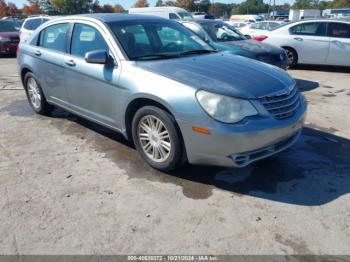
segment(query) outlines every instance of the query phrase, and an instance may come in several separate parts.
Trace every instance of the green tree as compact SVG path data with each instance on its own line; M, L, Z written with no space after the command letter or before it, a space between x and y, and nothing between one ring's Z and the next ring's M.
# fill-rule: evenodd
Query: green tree
M334 0L331 5L334 8L350 8L350 0Z
M157 1L155 5L156 7L160 7L163 6L163 1L161 0L157 0Z
M137 0L137 1L134 5L135 8L148 7L149 7L149 4L147 0Z
M238 13L241 14L251 14L266 13L268 10L268 4L266 4L262 1L264 0L246 0L246 1L241 3L237 9ZM297 1L299 0L295 0Z
M165 6L176 6L176 3L173 1L169 0L165 2L164 5Z
M51 3L53 6L59 13L64 14L72 14L87 13L91 11L93 6L93 0L51 0Z
M105 13L114 13L114 7L112 5L108 4L104 4L102 7L102 12Z
M292 6L293 9L308 9L315 8L314 1L310 0L295 0L294 4Z
M114 12L117 13L124 13L125 11L124 7L122 5L118 4L117 3L114 7Z
M188 11L191 12L196 10L196 5L194 0L176 0L176 6L182 8L183 8Z
M198 10L204 12L208 12L210 8L211 5L210 0L201 0L197 5Z

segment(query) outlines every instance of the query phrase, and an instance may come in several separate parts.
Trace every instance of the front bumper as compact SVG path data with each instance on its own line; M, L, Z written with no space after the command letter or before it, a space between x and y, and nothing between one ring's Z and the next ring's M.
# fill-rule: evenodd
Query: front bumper
M4 54L7 55L7 54L9 55L16 54L16 50L17 50L18 43L14 43L11 42L7 43L0 43L0 54Z
M306 112L306 103L304 99L296 112L291 117L281 120L277 120L270 116L258 116L248 118L236 124L225 124L212 120L206 122L200 127L208 129L211 135L197 133L192 130L193 124L185 121L178 121L184 139L188 160L191 164L210 165L229 167L243 167L253 162L273 155L286 149L295 143L299 137L302 129Z

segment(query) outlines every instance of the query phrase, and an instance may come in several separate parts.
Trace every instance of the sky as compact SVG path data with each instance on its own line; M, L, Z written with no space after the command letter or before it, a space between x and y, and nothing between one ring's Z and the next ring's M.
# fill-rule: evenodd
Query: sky
M110 4L114 5L116 4L120 4L125 8L127 9L131 7L136 1L137 0L99 0L100 4ZM9 1L14 3L19 7L21 7L28 1L24 0L8 0L7 2ZM244 1L242 0L215 0L215 2L232 3L239 3ZM292 0L276 0L276 4L290 3L295 2ZM151 6L154 6L156 1L157 0L148 0ZM267 0L263 0L268 3L269 1Z

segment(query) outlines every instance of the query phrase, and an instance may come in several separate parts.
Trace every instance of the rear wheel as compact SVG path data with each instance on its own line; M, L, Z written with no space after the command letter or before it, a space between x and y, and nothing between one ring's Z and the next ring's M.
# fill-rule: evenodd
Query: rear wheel
M24 84L28 100L31 106L36 113L44 115L47 115L52 111L53 107L52 105L48 104L41 88L38 82L35 77L33 73L27 73L25 76L24 80Z
M183 149L183 144L174 118L167 112L157 107L151 106L146 106L139 109L134 116L132 124L132 134L134 143L136 148L145 161L154 168L164 171L170 171L178 167L182 163Z
M289 61L289 67L294 67L297 63L298 57L296 51L293 49L288 47L284 47L285 52L286 50L287 57Z

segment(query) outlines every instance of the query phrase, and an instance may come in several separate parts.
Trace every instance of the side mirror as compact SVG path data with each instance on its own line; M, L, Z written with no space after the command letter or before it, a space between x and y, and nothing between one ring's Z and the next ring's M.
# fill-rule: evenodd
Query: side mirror
M95 50L93 51L87 52L85 55L85 60L87 63L100 64L106 64L108 60L108 55L106 51L104 50Z

